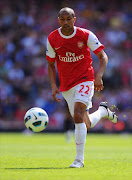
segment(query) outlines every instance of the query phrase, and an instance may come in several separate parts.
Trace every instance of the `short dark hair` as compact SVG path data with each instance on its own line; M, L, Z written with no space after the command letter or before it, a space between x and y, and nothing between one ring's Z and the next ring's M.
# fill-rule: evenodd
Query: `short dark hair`
M59 12L59 18L63 12L68 12L69 13L74 17L75 17L75 13L73 9L68 7L66 7L62 8Z

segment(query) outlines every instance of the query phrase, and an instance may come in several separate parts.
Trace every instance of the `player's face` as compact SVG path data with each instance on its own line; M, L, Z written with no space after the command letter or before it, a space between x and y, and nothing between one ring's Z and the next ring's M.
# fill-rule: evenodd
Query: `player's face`
M71 35L73 33L74 29L74 23L76 19L76 17L73 17L72 14L68 13L69 12L65 12L61 14L58 18L60 24L62 28L62 30L61 28L62 34L67 35Z

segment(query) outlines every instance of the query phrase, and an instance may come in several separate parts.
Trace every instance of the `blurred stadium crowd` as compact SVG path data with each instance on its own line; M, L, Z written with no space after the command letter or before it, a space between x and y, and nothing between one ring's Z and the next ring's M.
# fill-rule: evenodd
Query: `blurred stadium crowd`
M59 10L63 7L67 6L73 8L75 11L77 19L75 25L88 29L95 33L99 39L105 46L105 50L109 58L109 62L104 77L104 83L105 89L101 92L95 92L93 100L93 108L89 111L91 112L95 111L101 101L107 101L109 105L117 114L119 118L119 122L114 125L107 120L99 122L94 129L89 130L92 132L131 132L132 128L132 1L126 0L78 0L74 1L66 0L59 1L47 0L25 0L21 1L13 0L1 0L0 3L0 131L9 131L24 130L25 128L23 117L25 113L29 108L38 106L46 110L50 117L50 121L47 130L60 131L64 129L64 122L67 117L66 104L63 97L60 103L54 102L52 98L48 75L47 74L47 62L45 57L47 36L48 36L50 32L59 27L57 19ZM93 65L96 73L98 66L98 59L91 51L93 60ZM57 82L59 86L58 77Z

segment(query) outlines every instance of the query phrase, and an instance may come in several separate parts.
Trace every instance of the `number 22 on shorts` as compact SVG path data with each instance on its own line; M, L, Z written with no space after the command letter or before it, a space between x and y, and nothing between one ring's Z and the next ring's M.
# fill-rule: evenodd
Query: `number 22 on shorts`
M87 95L88 95L88 93L90 89L88 85L86 85L86 86L82 84L80 85L81 89L80 87L79 93L83 93Z

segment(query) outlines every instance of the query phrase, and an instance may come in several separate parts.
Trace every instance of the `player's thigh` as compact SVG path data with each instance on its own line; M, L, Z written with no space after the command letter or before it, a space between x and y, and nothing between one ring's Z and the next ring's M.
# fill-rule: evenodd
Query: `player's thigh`
M86 105L87 109L91 108L92 106L92 97L94 93L94 85L93 81L86 81L88 82L84 82L79 84L75 86L69 90L64 92L62 92L62 94L66 101L68 105L69 110L72 117L74 116L74 107L76 102L80 102Z
M92 99L94 92L94 82L92 81L88 81L81 83L76 86L75 97L75 102L80 102L86 105L87 110L88 109L92 107Z
M63 92L62 93L62 94L68 105L69 110L72 117L73 117L74 113L75 97L75 87L71 88L70 90Z

